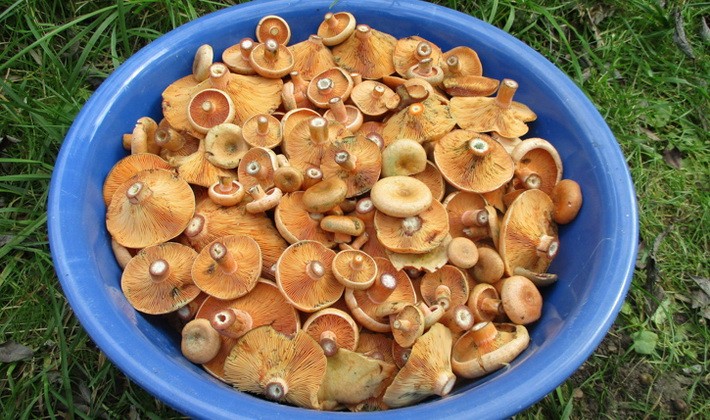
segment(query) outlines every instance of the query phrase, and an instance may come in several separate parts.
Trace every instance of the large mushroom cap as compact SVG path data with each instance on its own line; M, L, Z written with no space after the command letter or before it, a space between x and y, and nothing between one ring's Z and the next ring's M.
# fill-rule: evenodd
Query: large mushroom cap
M278 261L276 271L276 282L286 297L298 310L311 313L331 305L341 297L344 289L332 273L332 262L335 255L334 251L315 241L305 240L291 245L284 251Z
M229 123L223 123L210 128L207 132L204 141L205 158L215 166L225 169L236 169L240 161L249 149L249 144L245 141L241 127L235 124Z
M150 169L158 169L173 170L172 166L166 161L159 156L151 153L139 153L126 156L115 163L107 175L104 182L103 190L104 203L108 206L114 193L120 185L140 171Z
M205 135L210 128L223 123L229 123L234 120L235 112L234 104L230 96L224 91L217 89L208 88L200 91L193 95L188 104L188 119L194 130Z
M322 162L323 158L331 143L339 139L353 134L342 124L334 120L327 120L321 117L312 117L310 118L304 118L295 123L290 130L284 129L284 136L282 147L284 153L288 158L292 166L304 171L311 167L319 168Z
M339 98L344 101L348 98L351 93L354 86L353 80L349 73L339 67L332 67L315 75L308 84L307 95L311 102L319 108L328 108L330 99Z
M370 194L371 201L375 208L380 212L392 217L403 218L416 216L432 205L433 199L431 191L422 181L412 177L401 175L395 175L382 178L375 183Z
M453 370L457 375L467 378L474 378L483 376L507 365L527 347L529 342L529 336L526 328L522 325L504 324L494 324L490 322L475 324L470 331L462 335L454 344L451 356L451 362Z
M499 249L500 255L505 265L505 272L510 276L515 274L518 269L528 270L537 273L544 273L558 252L559 244L556 225L552 219L554 205L550 197L542 191L537 189L532 189L524 192L515 199L506 212L502 221L499 243Z
M399 103L400 98L393 90L386 85L380 82L372 80L366 80L355 85L350 95L351 99L364 115L375 116L380 116L395 108Z
M275 15L267 15L260 19L256 28L256 37L258 41L262 43L269 39L273 39L280 44L287 45L291 37L291 31L287 22L279 16Z
M249 56L250 63L257 74L265 78L272 79L279 79L285 76L291 72L295 64L293 54L289 48L273 39L269 38L258 44L254 47Z
M442 174L451 184L462 190L480 193L488 192L497 189L512 179L514 171L514 165L510 156L502 146L488 135L466 130L454 130L439 140L434 146L434 159Z
M357 348L357 344L359 339L359 327L352 317L346 312L336 308L329 307L320 310L311 314L303 324L302 330L309 334L312 338L318 342L323 349L325 355L329 357L333 356L342 349L353 351Z
M141 248L165 242L178 236L187 226L195 210L195 198L189 185L172 171L161 169L143 170L127 180L117 188L107 209L106 222L107 229L116 242L128 248Z
M462 76L466 75L481 76L483 73L482 65L479 57L476 51L466 46L457 46L444 53L442 58L446 64L445 68L446 70L447 76Z
M300 331L291 339L268 326L264 326L252 330L239 340L226 360L224 369L226 381L240 390L264 395L269 399L287 402L306 408L317 408L319 404L317 395L326 371L327 361L319 344L304 332Z
M356 26L354 33L342 43L334 47L332 51L337 64L350 72L360 73L364 79L377 79L395 72L392 57L397 40L392 35L373 29L367 25L361 24Z
M377 237L384 247L393 252L400 253L422 254L431 251L441 244L449 233L449 222L444 206L437 201L432 201L430 207L416 215L403 218L389 216L379 211L376 212L374 221L377 232Z
M304 79L309 80L313 79L316 75L330 68L337 67L331 51L325 46L323 38L317 35L310 35L307 39L289 47L293 54L295 62L293 70L298 72Z
M343 42L354 32L356 25L356 19L350 12L341 12L333 13L329 12L325 14L324 19L320 24L317 30L317 35L323 39L323 43L327 46L333 46Z
M362 290L370 287L374 282L377 275L377 267L375 261L371 256L364 252L356 249L346 249L337 253L333 261L333 272L336 277L345 287Z
M407 138L415 140L421 143L428 141L437 140L452 130L457 123L452 117L448 105L441 104L435 98L428 98L421 102L415 102L398 112L388 119L383 130L383 137L387 145L399 138Z
M239 235L230 235L216 240L201 250L192 267L192 273L195 283L201 290L210 295L222 299L233 299L245 295L256 285L262 270L262 258L261 251L257 242L249 236Z
M329 248L334 245L332 234L323 230L319 225L324 216L322 213L314 213L307 210L303 202L303 191L297 191L283 196L275 210L274 216L275 224L280 234L291 244L295 243L302 240L314 240L324 244Z
M537 188L552 196L552 192L556 184L562 179L563 167L562 161L557 151L553 145L547 141L541 138L529 138L519 143L511 152L511 156L515 164L515 170L517 179L525 189Z
M347 186L346 198L358 196L368 192L379 178L381 170L381 154L378 146L374 143L361 136L348 136L333 142L327 150L323 158L321 168L323 172L324 178L338 177L344 180Z
M146 247L133 257L126 266L121 277L121 287L124 294L132 306L138 311L149 314L165 314L176 310L196 298L200 291L194 284L190 273L192 264L197 254L194 250L187 246L171 242L167 242L162 244Z
M440 269L431 273L425 273L420 282L420 289L422 298L429 306L438 305L442 306L445 310L466 303L469 297L469 286L465 276L461 270L452 265L445 265Z

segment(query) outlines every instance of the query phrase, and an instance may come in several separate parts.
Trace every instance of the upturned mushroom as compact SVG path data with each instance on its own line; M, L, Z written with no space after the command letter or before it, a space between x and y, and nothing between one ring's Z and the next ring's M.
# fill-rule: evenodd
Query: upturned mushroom
M345 198L349 198L362 195L370 190L380 177L382 165L382 156L377 145L361 136L347 136L332 142L323 157L321 167L325 178L339 178L343 180L347 187Z
M231 97L225 92L219 89L209 88L200 91L193 95L187 105L188 112L187 114L189 123L193 129L202 134L206 134L210 128L223 123L229 123L233 121L235 116L235 107Z
M432 201L429 207L416 215L402 218L390 216L378 210L375 215L374 221L377 232L377 237L384 247L393 252L400 253L422 254L431 251L441 244L449 233L449 223L444 206L437 201Z
M282 144L282 149L284 153L289 159L291 165L303 171L305 171L311 167L319 169L324 155L331 143L338 139L352 135L350 131L346 129L344 125L334 120L329 120L319 116L300 120L289 130L286 129L286 123L284 123L284 138Z
M486 201L482 195L474 192L460 191L456 191L447 196L443 203L446 208L449 219L450 232L453 237L461 237L476 241L491 237L491 214L486 207Z
M446 183L441 173L435 164L428 159L425 168L422 172L410 175L410 176L423 182L430 190L434 200L441 201L444 197L446 190Z
M362 113L357 106L345 104L341 97L333 97L328 102L328 110L323 113L324 118L337 121L344 125L347 129L354 132L360 128L364 121Z
M429 306L438 305L444 308L445 311L458 305L465 304L469 297L469 285L462 271L456 267L451 265L445 265L440 269L431 273L425 273L419 283L420 290L423 301Z
M196 285L204 292L219 299L234 299L244 295L254 288L262 271L262 256L258 243L250 237L242 235L230 235L216 240L202 249L196 258L192 266L192 276Z
M335 13L329 12L324 15L324 19L320 24L317 30L317 35L322 38L324 45L329 46L334 46L346 41L355 30L356 24L356 18L349 12L339 12Z
M332 67L317 74L309 82L307 90L307 97L314 105L320 108L328 108L330 99L339 98L343 101L348 99L354 87L354 83L349 73L340 67Z
M451 333L443 324L436 323L415 342L407 361L398 373L390 386L386 389L383 399L386 405L392 408L405 406L413 404L433 395L446 396L451 392L456 381L456 377L453 372L450 358L452 346L452 338Z
M482 76L468 75L466 76L454 76L444 77L442 81L443 88L448 95L454 97L480 97L489 96L497 91L499 87L499 80Z
M249 59L251 52L256 44L253 39L247 37L242 39L237 43L225 49L222 54L222 62L234 73L245 75L252 75L256 73Z
M252 200L244 206L248 212L253 214L265 212L276 207L284 194L278 188L274 187L266 191L258 184L251 186L246 192L251 196Z
M332 271L332 262L335 256L335 252L316 241L304 240L291 245L284 251L278 261L276 269L276 282L286 298L296 308L304 312L311 313L330 306L342 296L345 287L337 281Z
M445 72L447 76L463 76L467 75L482 76L483 72L481 61L476 51L469 47L465 46L457 46L445 52L442 58L446 65L444 66Z
M237 172L239 181L248 191L251 187L258 185L264 190L268 190L274 186L273 177L274 172L277 166L276 155L272 150L264 147L252 147L243 155L237 168Z
M232 169L225 169L215 165L208 160L208 154L206 150L206 142L203 140L199 142L198 148L195 152L185 156L175 156L171 157L169 162L176 167L179 176L190 184L207 188L215 182L221 177L236 177L236 171Z
M338 252L333 261L333 272L337 280L347 288L358 290L362 290L367 289L373 285L378 274L375 260L365 252L357 249L346 249Z
M279 16L275 15L267 15L260 19L256 27L255 35L257 40L262 43L266 42L268 39L272 39L283 45L287 45L291 38L291 30L289 25L286 20Z
M504 313L499 294L495 287L490 284L484 283L479 283L474 286L468 298L467 305L471 311L474 319L476 323L491 321L501 318Z
M451 364L454 372L458 375L465 378L475 378L480 377L506 366L518 356L529 345L529 336L526 328L522 325L502 324L494 324L490 322L483 322L475 325L457 340L453 347L451 355Z
M284 83L281 95L283 106L287 112L297 109L311 109L316 107L310 100L307 95L309 80L307 80L297 71L292 71L290 74L290 80L284 82Z
M444 71L441 66L435 64L435 62L432 57L428 57L419 60L419 62L410 67L406 73L406 77L410 79L415 78L420 78L425 80L433 86L438 87L441 85L444 79Z
M147 247L138 252L128 263L124 269L120 281L122 290L126 298L133 308L140 312L154 315L171 313L197 297L199 291L190 274L191 267L197 253L189 247L173 242L164 243Z
M309 80L313 79L316 75L330 68L337 67L331 51L324 43L322 37L312 34L305 40L295 44L289 47L293 53L294 59L294 65L293 70L298 72L304 79Z
M419 275L423 275L422 271L431 272L438 270L449 262L448 253L448 246L452 239L448 233L441 243L436 247L428 252L419 254L405 253L399 253L386 250L386 255L394 266L398 269L413 270L417 271Z
M210 128L207 132L204 141L205 156L208 161L219 168L228 169L234 169L238 167L239 163L249 149L249 145L245 140L243 130L238 125L230 123L223 123Z
M408 77L407 73L411 68L419 63L422 59L431 58L433 63L438 66L442 61L442 51L437 45L421 37L415 35L398 39L393 52L393 64L396 72L403 77Z
M302 330L318 342L326 356L330 357L334 356L342 349L353 351L357 348L359 337L359 327L352 317L346 312L335 308L324 308L311 314L303 324Z
M488 192L497 189L511 180L514 173L514 163L510 156L500 144L487 135L467 130L457 130L452 131L439 140L434 147L434 160L442 174L448 182L461 190L479 193Z
M216 182L209 187L208 192L209 198L217 204L224 206L233 206L239 204L245 196L245 188L237 180L232 177L225 177L223 176Z
M250 392L263 395L272 400L292 403L300 407L311 408L319 408L318 392L325 374L327 363L326 358L317 342L301 330L292 338L282 334L267 325L252 330L236 343L226 360L224 368L225 380L241 391Z
M397 40L392 35L376 30L365 24L357 24L353 34L343 42L332 48L333 55L337 64L350 72L360 73L364 79L378 79L395 71L392 59L394 50Z
M270 149L276 148L281 142L283 137L282 128L279 120L272 115L266 114L257 114L244 121L242 128L242 135L246 143L253 147L262 147Z
M153 169L173 170L173 167L166 161L159 156L151 153L140 153L128 155L122 158L112 166L104 181L102 190L104 203L108 206L114 193L119 187L119 186L142 170Z
M482 133L495 131L505 137L520 137L528 132L527 122L534 121L537 117L535 113L524 104L512 100L518 88L518 83L510 79L504 79L501 83L496 97L455 97L450 100L451 114L461 128Z
M375 117L382 116L399 105L400 97L394 91L386 85L380 82L372 80L366 80L353 87L350 97L352 101L364 115Z
M320 242L329 248L335 245L332 234L325 231L320 227L320 221L324 218L324 213L316 213L308 211L303 202L303 191L296 191L283 196L276 208L274 214L274 220L277 228L282 237L292 244L302 240L314 240Z
M530 138L520 142L511 153L511 157L515 164L516 184L525 189L537 188L551 196L553 188L561 180L563 171L562 161L557 151L553 145L547 141L541 138Z
M116 242L128 248L142 248L168 241L178 236L187 226L195 210L195 198L189 185L172 171L161 169L150 169L141 171L121 184L114 193L107 209L106 220L107 229Z
M383 136L386 146L397 139L404 138L412 139L421 143L429 141L434 141L439 139L451 131L455 127L456 123L450 112L448 105L440 104L436 99L430 98L420 102L415 102L390 117L385 124L383 131Z
M254 47L249 55L249 59L253 69L259 75L268 79L279 79L285 76L291 72L294 66L295 62L292 52L284 45L272 38L268 38Z

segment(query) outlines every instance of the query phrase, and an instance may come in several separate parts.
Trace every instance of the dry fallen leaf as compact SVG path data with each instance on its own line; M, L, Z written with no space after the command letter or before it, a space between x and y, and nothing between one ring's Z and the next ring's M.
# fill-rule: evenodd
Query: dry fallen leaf
M691 277L701 289L694 292L691 296L691 306L693 309L697 309L701 316L702 316L706 319L710 320L710 279L697 276L691 276Z
M9 341L4 343L0 344L0 362L5 363L10 363L27 359L33 357L34 351L28 347L17 343L13 341Z
M680 150L674 147L670 149L667 148L663 150L663 159L667 164L676 169L681 169L682 165L682 154Z
M693 50L686 36L683 19L680 9L677 6L673 11L673 16L675 23L675 30L673 38L676 44L687 57L691 59L695 59L695 55Z

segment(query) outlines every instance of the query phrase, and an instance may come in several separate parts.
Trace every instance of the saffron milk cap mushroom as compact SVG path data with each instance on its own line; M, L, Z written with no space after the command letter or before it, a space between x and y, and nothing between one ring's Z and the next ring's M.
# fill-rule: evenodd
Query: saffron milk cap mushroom
M464 334L457 340L452 349L451 360L453 371L458 375L465 378L477 378L506 366L522 352L529 345L529 336L526 328L522 325L504 324L494 324L490 322L483 322L474 325L471 330Z
M415 175L424 171L427 165L427 155L425 149L417 140L402 138L393 141L386 146L382 152L382 176L387 177L395 175Z
M334 46L343 42L354 32L356 25L356 19L350 12L339 12L335 13L329 12L324 15L324 19L320 24L317 30L317 35L322 38L324 45L329 46Z
M378 273L375 260L365 252L355 249L338 251L333 261L333 272L337 279L347 288L359 290L363 290L369 288L374 283Z
M361 74L364 79L378 79L395 71L392 59L396 42L396 38L389 34L372 28L364 24L358 24L352 35L332 49L333 55L337 64L348 71Z
M384 247L393 252L400 253L423 254L433 250L440 245L449 234L448 216L443 205L437 201L432 201L428 208L416 215L402 218L390 216L378 210L375 214L374 221L377 233L377 237Z
M416 216L432 205L433 199L431 191L424 183L414 178L400 175L401 176L390 176L382 178L375 183L371 190L370 195L373 204L378 211L388 216L402 218Z
M181 352L187 359L194 363L201 364L206 363L213 359L218 353L220 348L221 342L219 334L211 325L209 321L205 319L193 319L184 326L181 332Z
M359 337L359 326L347 312L335 308L329 307L317 311L311 314L303 324L302 329L319 343L324 353L328 357L334 356L341 349L353 351L357 348Z
M235 115L235 107L231 97L225 92L219 89L209 88L197 92L190 100L188 104L188 120L192 128L198 132L203 134L207 133L209 129L219 124L233 122Z
M262 258L261 251L257 242L249 236L241 235L230 235L216 240L202 249L196 258L192 267L192 275L197 286L206 293L220 299L234 299L244 295L254 288L262 270Z
M290 27L286 21L286 20L279 16L275 15L268 15L261 18L256 27L256 39L262 43L271 38L280 44L287 45L291 38L291 32Z
M563 179L554 186L551 196L554 204L553 215L553 220L559 224L566 224L571 222L577 215L582 205L582 194L580 186L576 181L569 179Z
M245 141L241 127L232 123L222 123L210 128L207 132L204 140L205 144L204 147L206 159L215 166L225 169L233 169L238 167L239 163L249 149L249 144Z
M105 178L102 191L105 205L109 204L114 193L120 185L140 171L148 169L158 169L173 170L173 167L166 161L159 156L151 153L140 153L125 156L115 163Z
M557 151L553 145L546 140L539 138L529 138L519 143L511 152L511 156L515 164L515 172L519 182L525 189L536 188L540 189L549 195L552 195L552 191L556 184L561 180L563 171L562 161Z
M249 56L250 63L257 74L265 78L272 79L279 79L285 76L291 72L295 63L293 53L284 45L273 38L268 38L254 47Z
M325 217L323 213L314 213L307 210L303 202L303 191L297 191L283 195L275 209L274 216L275 225L282 237L292 244L302 240L314 240L324 244L329 248L334 245L332 234L323 230L320 225L321 220Z

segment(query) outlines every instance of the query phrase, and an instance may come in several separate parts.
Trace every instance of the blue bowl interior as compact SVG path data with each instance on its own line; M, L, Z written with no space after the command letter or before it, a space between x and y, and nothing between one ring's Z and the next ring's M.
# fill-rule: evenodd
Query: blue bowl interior
M408 417L413 415L502 417L512 415L539 400L567 378L590 356L612 323L629 288L636 251L638 231L634 191L625 161L613 136L594 106L562 72L533 50L511 36L472 17L442 7L418 1L340 1L330 10L331 1L296 1L272 0L252 2L217 12L180 27L150 44L117 69L89 100L72 125L61 150L50 187L49 218L50 243L58 277L74 311L94 341L122 371L154 395L185 414L203 418L268 417L281 414L298 417L369 416ZM461 381L449 397L381 413L323 413L277 404L234 391L182 357L178 335L157 318L137 313L123 297L120 287L120 270L114 260L104 222L105 208L102 198L102 181L114 163L126 154L121 145L121 138L141 116L161 117L161 92L173 81L190 73L195 50L203 43L212 44L217 54L247 36L253 37L257 21L266 14L279 14L292 25L292 44L308 38L328 10L353 12L358 21L398 37L420 35L446 50L462 44L476 49L483 63L484 76L515 79L520 86L515 99L530 106L538 115L527 137L544 137L556 146L565 164L564 176L578 181L584 194L584 205L576 220L560 229L561 250L550 271L559 274L560 282L544 291L543 319L531 327L531 346L508 367L477 381Z

